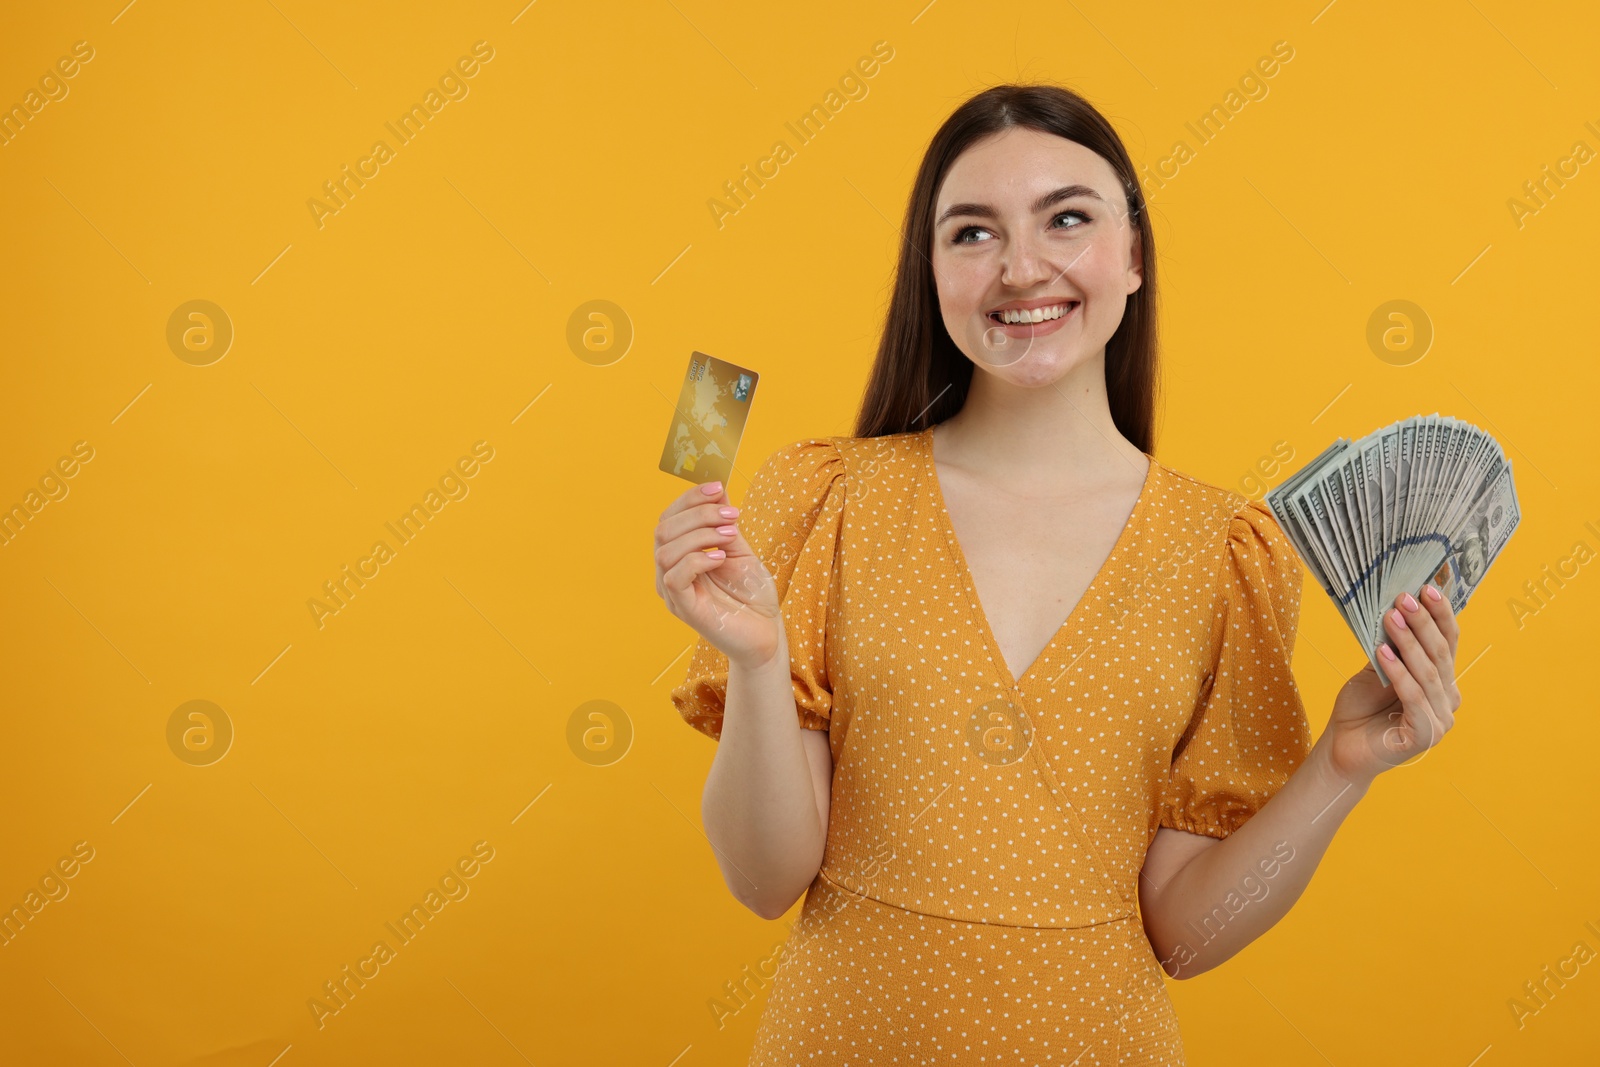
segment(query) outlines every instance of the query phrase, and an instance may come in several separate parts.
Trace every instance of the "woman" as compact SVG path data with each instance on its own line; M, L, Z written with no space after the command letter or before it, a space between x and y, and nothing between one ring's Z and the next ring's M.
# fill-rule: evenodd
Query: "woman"
M751 1062L1182 1064L1182 1043L1161 973L1183 979L1218 965L1275 924L1300 895L1338 827L1380 772L1428 750L1450 727L1460 702L1452 667L1459 631L1447 601L1403 595L1385 619L1387 688L1368 665L1343 687L1315 746L1290 666L1302 584L1298 560L1265 505L1166 468L1152 457L1156 371L1154 238L1135 173L1118 135L1085 100L1057 86L989 88L960 107L934 136L912 190L894 293L854 437L802 440L769 458L737 509L719 483L693 487L667 508L656 531L657 592L701 637L674 702L687 723L720 740L703 795L703 826L734 896L769 920L806 898L768 992Z

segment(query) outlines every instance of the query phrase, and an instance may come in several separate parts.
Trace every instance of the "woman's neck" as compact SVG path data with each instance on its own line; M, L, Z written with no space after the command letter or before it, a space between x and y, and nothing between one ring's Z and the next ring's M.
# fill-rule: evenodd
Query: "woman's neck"
M1126 439L1116 427L1110 413L1102 358L1086 361L1054 384L1018 385L976 367L967 399L958 413L938 426L939 461L970 472L979 472L999 485L1042 492L1126 477L1128 469L1139 475L1146 469L1141 450Z

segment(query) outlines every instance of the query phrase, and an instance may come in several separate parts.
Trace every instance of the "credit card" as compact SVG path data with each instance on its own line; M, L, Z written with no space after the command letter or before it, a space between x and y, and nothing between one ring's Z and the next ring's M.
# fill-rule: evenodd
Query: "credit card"
M699 352L693 352L675 409L660 462L660 470L699 484L712 481L728 483L759 377L758 373Z

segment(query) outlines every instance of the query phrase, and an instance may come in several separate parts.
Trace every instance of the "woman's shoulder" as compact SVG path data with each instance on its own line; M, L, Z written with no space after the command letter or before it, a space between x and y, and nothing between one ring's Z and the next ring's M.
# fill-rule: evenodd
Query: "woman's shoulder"
M1251 497L1236 486L1225 486L1160 463L1152 457L1151 461L1161 468L1169 519L1194 530L1218 532L1224 527L1232 539L1267 538L1279 533L1277 521L1264 497Z
M822 487L842 474L842 455L834 437L813 437L792 441L772 451L760 465L751 478L750 489L752 493L768 493L810 485Z
M1245 486L1257 487L1252 479L1236 487L1226 487L1165 467L1176 505L1169 509L1176 521L1202 543L1212 545L1220 557L1218 575L1233 597L1245 596L1259 602L1266 598L1291 620L1298 608L1302 577L1297 553L1265 498L1246 495ZM1168 536L1178 537L1181 529L1172 529Z
M752 474L747 488L738 504L744 516L740 519L753 546L761 540L760 531L768 527L780 537L783 530L794 531L807 528L814 523L829 498L845 489L843 457L833 438L815 437L793 441L772 451Z
M859 477L896 458L905 460L915 456L923 431L869 437L835 436L802 438L784 445L772 452L762 464L752 479L752 489L785 486L792 489L805 486L822 491L854 473Z

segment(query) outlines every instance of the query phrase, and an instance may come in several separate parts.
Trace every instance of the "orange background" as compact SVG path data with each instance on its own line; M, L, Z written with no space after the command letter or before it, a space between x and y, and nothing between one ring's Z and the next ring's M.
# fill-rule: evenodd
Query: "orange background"
M1166 399L1156 454L1179 471L1260 493L1331 442L1418 412L1454 414L1494 432L1513 457L1524 521L1465 615L1459 727L1425 760L1383 777L1346 825L1303 900L1278 927L1220 970L1172 986L1193 1064L1577 1064L1596 1047L1600 965L1584 966L1519 1026L1508 1003L1582 941L1600 953L1600 875L1590 828L1598 725L1591 681L1600 515L1594 466L1593 237L1600 222L1600 89L1592 52L1600 22L1586 5L1442 4L1231 4L1224 16L1179 5L831 3L781 13L728 3L217 4L111 0L14 11L0 40L0 102L20 103L80 40L94 52L0 149L7 245L0 295L0 507L56 492L0 551L6 736L0 905L64 886L0 951L0 1063L243 1065L380 1063L743 1063L761 1001L716 1024L709 1004L784 936L732 900L699 828L699 793L713 750L670 707L691 635L655 598L650 529L684 483L654 469L691 349L762 373L732 492L782 443L848 431L880 325L904 202L926 139L961 99L1000 80L1053 79L1082 91L1111 117L1146 175L1160 251ZM1309 578L1296 668L1315 730L1362 653ZM334 1014L307 1006L433 889L439 912ZM881 40L894 54L808 145L785 131ZM216 304L234 331L225 354L169 347L168 319L193 299ZM492 52L405 144L386 130L482 40ZM794 157L719 228L707 203L781 139ZM1294 52L1204 144L1189 128L1282 41ZM394 152L334 214L306 206L383 138ZM1406 299L1427 350L1369 343L1375 311ZM568 724L589 700L611 701L618 742L597 758ZM234 734L221 759L203 734L168 733L175 710L201 699ZM1536 611L1518 618L1509 601L1584 541L1589 549ZM574 314L596 299L614 303L612 347L569 344ZM307 604L349 564L372 577L319 626ZM439 510L407 545L385 528L435 488ZM1563 186L1532 202L1523 186L1570 157ZM93 452L67 479L46 477L80 440ZM93 853L67 880L46 878L80 841ZM449 475L479 441L493 454L468 478ZM393 558L361 565L382 538Z

